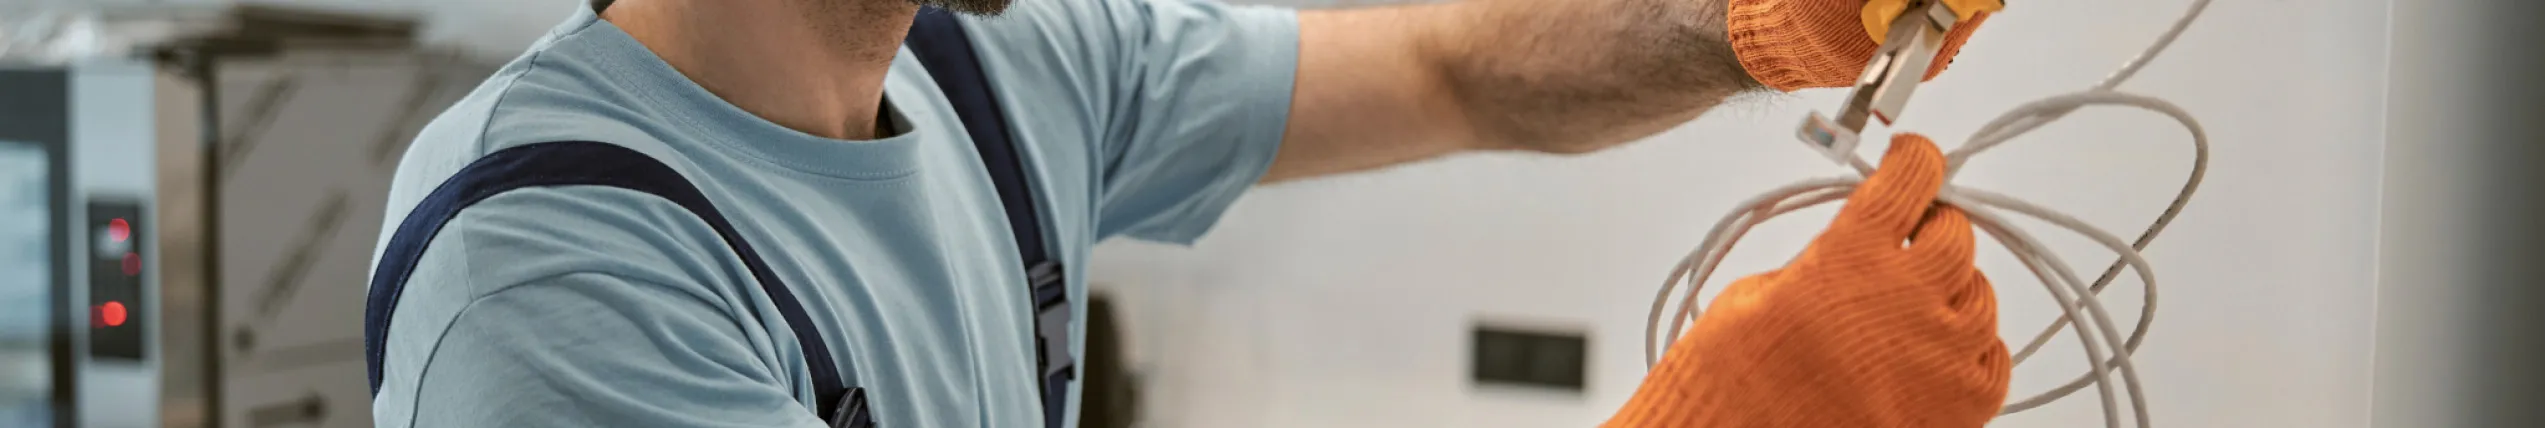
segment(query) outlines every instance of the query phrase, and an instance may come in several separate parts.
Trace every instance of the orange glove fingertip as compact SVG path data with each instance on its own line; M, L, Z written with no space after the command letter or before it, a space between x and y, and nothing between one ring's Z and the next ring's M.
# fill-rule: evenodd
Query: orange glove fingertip
M1956 206L1937 204L1921 223L1911 241L1910 249L1918 263L1948 267L1962 267L1972 265L1975 255L1975 237L1972 224L1965 213Z
M1892 144L1875 172L1860 183L1843 206L1831 232L1847 231L1851 239L1866 241L1870 245L1884 245L1897 248L1899 239L1907 237L1920 220L1926 216L1944 182L1945 161L1941 152L1932 141L1918 134L1902 133L1894 135Z

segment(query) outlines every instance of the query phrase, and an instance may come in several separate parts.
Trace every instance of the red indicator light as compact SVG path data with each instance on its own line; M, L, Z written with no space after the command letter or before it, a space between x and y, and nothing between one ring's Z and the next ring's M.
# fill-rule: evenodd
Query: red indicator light
M128 319L127 309L124 305L117 301L109 301L99 307L99 319L105 326L112 327L122 326Z
M139 274L142 267L142 262L137 253L127 252L121 260L121 267L124 274L130 276Z
M126 220L119 218L109 220L108 229L109 238L114 242L126 242L131 236L131 230L130 226Z

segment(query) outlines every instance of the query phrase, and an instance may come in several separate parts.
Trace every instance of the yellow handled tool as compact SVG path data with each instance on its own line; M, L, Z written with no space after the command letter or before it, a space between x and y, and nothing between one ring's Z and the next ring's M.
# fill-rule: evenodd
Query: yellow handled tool
M1878 43L1882 42L1891 25L1916 2L1912 0L1868 0L1862 11L1863 24L1867 30L1867 35ZM1940 0L1941 4L1951 11L1957 21L1967 21L1979 13L2000 11L2005 7L2002 0Z
M2003 0L1869 0L1863 11L1867 30L1880 44L1835 121L1816 113L1807 118L1799 132L1800 137L1817 145L1833 156L1851 156L1857 137L1870 119L1879 119L1888 124L1898 118L1916 87L1927 74L1953 25L1980 14L2004 9Z

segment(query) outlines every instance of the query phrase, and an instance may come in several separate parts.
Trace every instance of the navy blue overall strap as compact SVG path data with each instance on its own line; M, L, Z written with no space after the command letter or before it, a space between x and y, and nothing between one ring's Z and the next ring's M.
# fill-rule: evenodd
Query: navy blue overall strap
M707 223L742 261L791 328L803 352L815 389L818 414L838 426L869 426L852 423L847 419L865 419L862 391L848 391L825 343L796 297L700 190L675 170L642 153L607 143L572 141L531 144L501 150L479 158L443 182L403 219L381 256L370 283L365 322L365 341L372 394L376 396L381 386L389 324L407 282L435 235L448 221L473 204L510 190L535 187L589 185L614 187L651 194L676 203Z
M1074 358L1069 354L1068 325L1072 316L1066 297L1063 265L1050 256L1025 165L972 44L954 13L935 7L925 7L917 14L906 43L951 103L954 111L965 125L1004 206L1035 306L1036 352L1046 428L1061 428L1067 407L1067 385L1074 377Z

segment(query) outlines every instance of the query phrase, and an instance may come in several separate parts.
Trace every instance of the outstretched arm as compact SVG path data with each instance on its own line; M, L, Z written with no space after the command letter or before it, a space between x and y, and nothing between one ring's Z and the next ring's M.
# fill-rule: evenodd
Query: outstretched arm
M1371 169L1467 150L1523 150L1562 153L1587 152L1657 133L1693 118L1738 92L1764 88L1745 72L1727 39L1724 0L1472 0L1442 4L1301 12L1298 78L1282 147L1265 182Z
M1905 11L1911 0L1466 0L1455 3L1299 13L1298 69L1284 140L1266 181L1366 170L1466 150L1521 150L1560 153L1588 152L1648 136L1698 116L1731 95L1751 90L1849 86L1857 80L1877 48L1879 27L1865 24L1878 10ZM1941 72L1988 13L2003 5L1993 0L1944 0L1964 15L1945 38L1927 78Z

